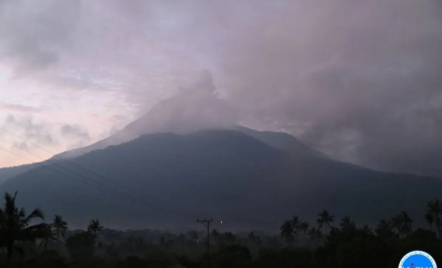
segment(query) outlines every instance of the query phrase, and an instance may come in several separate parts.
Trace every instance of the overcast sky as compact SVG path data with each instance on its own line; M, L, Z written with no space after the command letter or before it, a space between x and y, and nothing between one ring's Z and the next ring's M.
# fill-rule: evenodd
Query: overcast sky
M158 102L179 93L186 94L186 89L200 79L203 71L212 78L214 89L224 101L238 110L238 122L257 128L290 132L306 143L339 159L383 170L407 171L442 175L442 74L442 4L435 0L378 0L356 1L352 0L234 1L186 1L96 0L92 1L30 0L0 0L0 126L23 138L27 142L0 130L0 166L15 165L41 159L24 151L30 151L43 158L51 156L48 152L36 150L35 143L54 153L92 143L109 135L142 115ZM1 150L3 148L29 159L25 159Z

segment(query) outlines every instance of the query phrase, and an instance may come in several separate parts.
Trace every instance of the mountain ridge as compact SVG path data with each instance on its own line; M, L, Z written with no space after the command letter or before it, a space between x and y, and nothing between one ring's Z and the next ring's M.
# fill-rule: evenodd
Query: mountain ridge
M293 154L273 147L242 132L229 130L206 130L187 134L161 133L144 135L134 140L100 150L96 150L71 160L76 164L98 173L107 179L103 187L113 186L112 181L117 182L130 190L131 195L138 196L139 205L134 205L127 196L121 196L108 189L103 191L86 186L67 177L42 167L17 176L0 186L0 191L18 191L23 205L39 207L51 214L60 213L77 226L91 218L98 218L108 225L122 228L161 227L166 228L191 227L196 217L212 217L229 223L229 228L275 230L281 221L294 213L306 219L314 218L318 212L327 209L332 213L344 216L350 215L358 221L379 221L369 215L385 217L402 210L409 211L411 216L420 214L429 198L436 198L442 189L442 182L435 178L375 171L357 166L307 154ZM412 196L415 191L427 193L427 199L403 200L403 196ZM98 182L98 178L83 172L85 177ZM58 163L67 168L72 168L66 163ZM54 162L51 167L58 168Z

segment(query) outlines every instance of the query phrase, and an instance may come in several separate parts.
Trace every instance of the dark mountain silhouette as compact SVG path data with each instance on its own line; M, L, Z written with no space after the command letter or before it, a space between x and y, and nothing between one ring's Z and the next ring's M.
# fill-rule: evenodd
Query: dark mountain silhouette
M27 164L25 165L17 166L4 168L0 168L0 183L2 183L10 178L26 172L36 167L38 167L38 164Z
M263 131L257 131L249 128L238 126L234 126L229 129L240 131L265 143L273 147L290 153L299 154L316 155L314 156L326 157L322 154L312 149L289 134L277 132ZM74 158L93 151L108 148L106 147L116 145L135 139L143 134L129 134L132 133L141 133L143 132L141 128L136 131L135 132L132 126L139 126L144 124L136 121L135 122L119 132L109 137L91 145L84 147L71 150L57 155L51 158L50 161L44 161L44 163L59 161L61 158L66 159ZM31 164L13 167L4 168L0 168L0 183L1 183L15 176L28 171L36 167L40 167L42 164Z
M379 172L340 162L300 151L289 152L279 149L240 131L216 130L206 130L183 135L164 133L144 135L132 141L85 154L72 160L76 164L103 175L104 180L64 162L50 165L54 170L64 167L93 181L101 182L100 189L79 182L68 176L40 167L19 175L1 185L0 192L19 190L21 206L43 208L47 215L60 214L73 225L81 227L91 218L99 218L105 226L121 228L188 228L194 226L197 217L212 217L216 221L223 220L224 224L216 228L239 229L267 229L278 230L281 221L294 214L309 220L316 220L317 213L326 209L338 216L347 215L362 223L376 223L382 218L387 218L401 210L406 210L416 219L421 219L427 201L438 196L442 189L442 181L435 178ZM118 193L127 192L130 196Z
M275 148L283 150L292 153L297 153L310 154L318 156L324 156L313 150L289 134L265 131L258 131L236 125L231 122L236 122L233 110L229 105L215 96L214 89L210 76L204 76L203 79L192 87L184 90L182 92L160 102L150 109L145 115L131 123L121 130L107 138L85 147L70 150L54 156L49 162L59 161L62 158L74 158L96 150L104 149L110 146L116 145L133 140L143 135L148 134L170 132L180 134L187 134L200 130L218 128L236 130L247 134ZM26 168L16 167L5 169L0 169L0 182L4 181L39 165L34 165Z

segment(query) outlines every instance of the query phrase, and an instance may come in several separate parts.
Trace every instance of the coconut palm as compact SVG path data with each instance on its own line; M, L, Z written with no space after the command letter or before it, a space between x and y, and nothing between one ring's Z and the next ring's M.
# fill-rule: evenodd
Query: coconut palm
M292 221L285 221L281 227L280 230L281 230L280 235L281 233L281 238L282 238L287 242L292 242L294 239L293 232L293 228Z
M40 246L43 246L45 251L47 250L47 246L50 242L58 240L57 240L55 231L52 225L46 224L42 230L42 234L43 236L41 239Z
M392 218L390 222L391 230L395 232L401 237L410 234L412 231L412 225L411 227L412 221L411 219L405 211L402 211L401 213Z
M308 232L309 237L310 235L310 239L314 241L315 240L320 240L323 236L323 235L320 229L318 229L314 227L312 227Z
M350 217L346 216L347 217L342 218L340 225L341 229L343 229L350 226L354 226L354 224L351 220Z
M103 230L103 226L100 223L98 219L94 220L91 220L88 226L87 230L90 232L95 235L96 235L98 231L99 232Z
M413 221L405 211L402 211L400 215L402 220L402 228L401 233L406 236L412 233L412 223Z
M298 217L297 216L293 216L290 222L291 222L292 227L292 231L294 235L297 235L299 230L300 230L300 225L301 223Z
M61 216L59 215L55 215L52 225L54 227L56 235L57 245L59 242L59 238L60 234L64 239L65 235L65 234L68 229L67 222L63 220Z
M211 235L216 243L219 244L220 242L221 234L215 229L214 228L211 234Z
M16 191L13 197L7 192L4 197L5 201L4 207L0 211L0 247L6 247L7 251L7 257L9 260L14 251L21 253L21 249L15 246L15 242L20 241L29 241L34 242L37 238L45 238L47 225L43 223L34 225L29 225L33 219L43 219L43 213L38 209L34 209L27 217L24 208L19 209L16 205L15 201L16 201L17 192Z
M391 224L385 220L381 220L379 224L377 226L375 231L377 235L384 238L388 238L392 237L393 233Z
M434 219L433 215L431 213L427 213L425 216L426 219L430 226L430 230L434 229L431 227L433 227Z
M325 209L322 213L318 214L319 218L317 220L318 226L320 230L323 227L321 226L325 226L325 236L327 236L327 231L331 226L332 221L333 223L334 217L335 216L330 215L328 211L326 210Z
M315 240L316 236L316 228L312 227L308 232L308 236L309 235L311 240Z
M307 232L309 227L309 223L307 222L302 222L301 224L300 222L299 229L299 230L303 232L304 236L305 236Z
M191 231L190 234L190 236L193 242L196 243L198 242L199 236L197 231Z
M393 217L389 223L390 227L391 225L391 230L396 233L400 235L401 233L402 220L401 219L399 215Z
M434 200L430 200L427 205L427 214L433 215L432 216L432 223L434 220L435 227L439 237L439 239L442 239L441 224L442 209L442 205L440 201L441 200L436 199Z

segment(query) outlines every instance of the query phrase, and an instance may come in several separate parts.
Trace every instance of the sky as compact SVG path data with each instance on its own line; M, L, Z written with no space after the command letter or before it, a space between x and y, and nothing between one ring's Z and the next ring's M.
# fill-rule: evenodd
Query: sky
M289 132L307 144L337 159L381 170L441 175L442 141L442 22L442 2L434 0L373 0L361 1L339 0L212 1L82 0L0 0L0 167L17 165L41 160L62 151L90 144L110 135L144 114L156 104L172 96L192 94L192 86L204 77L210 76L210 90L236 111L235 121L257 129ZM195 103L203 114L206 106Z

